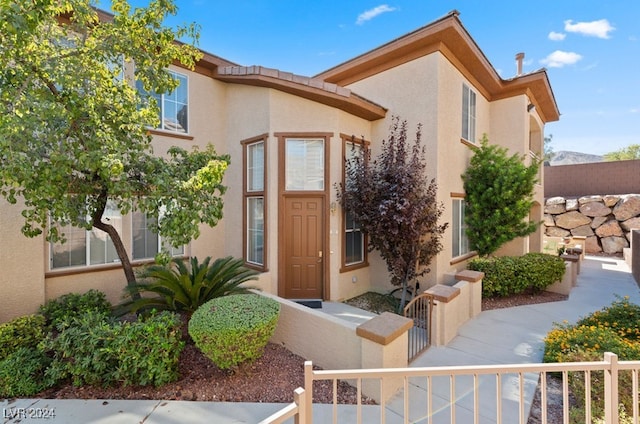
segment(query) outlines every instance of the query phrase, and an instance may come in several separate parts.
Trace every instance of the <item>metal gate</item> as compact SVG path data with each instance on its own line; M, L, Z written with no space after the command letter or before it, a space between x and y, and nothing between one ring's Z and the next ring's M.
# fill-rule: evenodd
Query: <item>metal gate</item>
M431 333L432 313L434 302L434 298L432 294L422 293L414 298L411 302L406 305L404 309L404 316L413 320L414 326L409 330L408 337L408 359L409 363L417 356L429 347L431 343L430 337Z

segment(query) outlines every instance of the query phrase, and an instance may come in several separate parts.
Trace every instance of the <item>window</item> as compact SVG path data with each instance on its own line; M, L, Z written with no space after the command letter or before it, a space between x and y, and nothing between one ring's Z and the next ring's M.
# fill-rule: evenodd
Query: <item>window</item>
M476 143L476 93L465 84L463 84L462 107L462 138L473 143Z
M243 181L244 187L244 230L243 234L244 242L244 259L247 264L265 270L266 264L265 239L266 241L265 220L266 203L265 198L266 190L265 186L266 176L265 159L266 149L266 136L243 141L243 160L245 169Z
M289 191L320 191L324 190L324 139L299 139L287 138L285 142L285 166L286 172L285 177L286 181L285 185L285 189Z
M139 92L145 96L155 98L159 109L159 116L160 124L159 129L181 133L188 133L188 81L187 76L173 71L166 71L175 79L179 81L178 87L170 93L159 94L145 91L141 81L136 81L136 86Z
M343 258L343 267L346 268L359 265L366 265L366 247L367 243L366 238L360 227L359 223L353 218L353 214L349 211L345 209L343 217L344 226L343 239L343 247L344 251ZM364 150L363 142L353 141L351 137L347 138L343 137L344 143L343 143L345 163L355 157L363 154ZM349 182L345 173L343 178L345 186L349 186Z
M466 233L465 214L465 199L453 199L453 214L452 221L453 243L452 256L456 257L464 255L470 252L468 238Z
M95 228L87 230L69 225L64 226L59 226L59 231L63 232L66 236L67 241L64 243L51 243L50 254L50 268L55 269L79 266L86 266L113 263L119 261L114 245L107 233ZM122 218L119 211L112 202L108 202L104 213L103 218L109 220L109 223L114 226L119 233L122 233Z
M156 218L150 217L139 211L132 212L132 257L134 260L147 259L152 259L164 248L168 251L171 256L179 256L184 254L184 246L174 247L162 242L161 237L153 230L157 222Z

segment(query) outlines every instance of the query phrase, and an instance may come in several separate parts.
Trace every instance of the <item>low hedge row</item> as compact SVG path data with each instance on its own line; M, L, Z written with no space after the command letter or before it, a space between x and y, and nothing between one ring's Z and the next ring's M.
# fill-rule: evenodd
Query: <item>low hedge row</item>
M543 290L552 284L562 279L565 271L565 263L560 257L541 253L528 253L522 256L517 256L478 258L469 262L469 269L485 273L483 280L482 294L485 298L506 296L528 292L535 293Z

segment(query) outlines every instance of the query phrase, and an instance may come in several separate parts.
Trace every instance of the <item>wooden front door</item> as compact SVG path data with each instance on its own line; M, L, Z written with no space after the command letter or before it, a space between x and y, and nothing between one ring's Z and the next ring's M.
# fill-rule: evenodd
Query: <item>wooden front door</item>
M284 237L284 276L285 290L284 297L292 299L323 299L323 274L324 250L323 245L324 235L323 196L299 196L295 197L285 197L284 230L281 236Z

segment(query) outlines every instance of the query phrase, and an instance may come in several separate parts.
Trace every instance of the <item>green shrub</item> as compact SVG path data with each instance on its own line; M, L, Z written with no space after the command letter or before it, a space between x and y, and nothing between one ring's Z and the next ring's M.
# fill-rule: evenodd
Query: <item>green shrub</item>
M105 294L100 291L92 289L82 294L76 293L70 293L49 301L40 307L39 312L45 316L48 330L56 329L61 330L67 326L73 318L77 318L88 312L96 312L106 315L110 314L112 305L108 301Z
M157 386L176 380L178 376L178 364L179 356L184 344L181 340L181 321L177 315L168 312L164 312L133 323L116 321L98 312L93 311L71 321L69 326L56 337L47 339L45 348L53 352L54 359L47 373L51 377L57 380L71 378L74 385L100 385L107 386L119 383L126 385L143 385L152 384Z
M482 291L485 298L507 296L526 292L535 293L543 290L555 282L561 280L565 271L564 261L557 256L539 253L530 253L517 257L508 256L500 257L477 258L469 262L469 269L484 272Z
M45 371L51 361L42 351L34 348L20 347L4 359L0 361L0 398L5 398L31 396L53 386L56 381L45 376Z
M191 258L189 267L182 259L175 259L167 266L158 264L148 267L141 276L145 281L127 287L126 294L130 299L122 303L118 309L118 313L146 311L154 309L158 310L183 311L193 313L197 308L211 299L232 294L248 293L251 287L241 286L245 282L257 279L258 272L245 267L243 259L237 259L230 256L218 259L210 264L210 256L200 263L196 257ZM140 294L151 294L156 296L144 296L137 300L132 297Z
M245 362L253 361L261 356L265 346L275 330L279 315L280 305L276 300L254 294L228 296L211 300L198 308L189 321L189 332L197 347L221 369L227 369Z
M7 323L0 324L0 360L4 359L19 348L35 348L44 337L45 318L41 315L30 315L17 318Z

